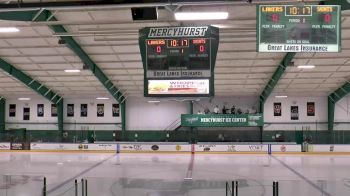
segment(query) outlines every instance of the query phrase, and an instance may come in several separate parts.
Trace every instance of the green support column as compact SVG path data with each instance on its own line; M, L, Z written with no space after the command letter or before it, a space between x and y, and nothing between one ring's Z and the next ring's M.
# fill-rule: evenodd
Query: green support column
M344 97L350 92L350 84L347 82L339 88L328 96L328 129L331 133L333 131L334 125L334 120L335 104Z
M6 101L3 97L0 101L0 131L5 131L5 117L6 111L5 113L6 109L5 111L6 104Z
M126 140L126 115L125 111L126 109L126 100L125 100L121 103L120 104L121 119L122 123L122 132L121 135L122 133L121 137L123 137L120 139L125 140Z
M57 109L58 125L58 130L60 131L61 139L63 135L64 125L63 119L64 117L64 112L63 107L64 109L64 102L62 98L57 104Z
M330 141L330 143L334 143L332 142L334 138L333 137L333 133L332 135L334 124L334 118L335 104L334 99L331 94L330 96L329 94L328 99L328 130L331 134Z
M193 114L193 101L189 101L189 114Z
M278 66L276 70L269 81L266 86L262 92L259 97L259 113L264 113L264 105L267 99L272 92L274 88L277 84L280 79L284 73L288 65L289 65L296 54L297 53L292 52L288 52L284 57ZM260 131L260 142L264 142L262 141L263 137L263 127L259 127Z

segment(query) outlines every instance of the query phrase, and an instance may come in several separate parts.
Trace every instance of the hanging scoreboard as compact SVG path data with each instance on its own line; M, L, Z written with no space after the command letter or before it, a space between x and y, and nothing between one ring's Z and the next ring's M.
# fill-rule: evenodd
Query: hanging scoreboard
M257 51L260 52L340 52L341 48L341 24L340 19L341 7L338 5L257 5Z
M144 95L147 97L201 97L214 95L214 70L219 41L219 32L218 28L210 26L184 27L148 27L144 28L139 31L139 43L144 70Z

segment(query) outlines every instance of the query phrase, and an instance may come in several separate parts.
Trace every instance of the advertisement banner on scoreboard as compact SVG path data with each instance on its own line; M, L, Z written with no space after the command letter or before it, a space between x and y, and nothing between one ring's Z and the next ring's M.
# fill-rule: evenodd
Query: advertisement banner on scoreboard
M338 45L325 45L315 44L311 45L309 44L305 45L301 44L265 44L261 43L260 45L259 43L259 51L262 52L337 52L339 47Z
M232 114L182 114L181 117L181 126L205 127L242 127L259 126L263 126L263 115L261 114L236 114L238 115Z
M197 80L149 80L148 83L148 94L160 94L164 95L181 94L185 95L200 94L209 94L209 79L199 79Z

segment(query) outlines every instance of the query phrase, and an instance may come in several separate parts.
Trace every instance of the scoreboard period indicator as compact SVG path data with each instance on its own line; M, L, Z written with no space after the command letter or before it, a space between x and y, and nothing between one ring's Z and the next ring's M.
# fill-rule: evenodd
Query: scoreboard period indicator
M340 52L341 48L340 23L340 15L341 9L339 5L259 5L257 8L257 48L258 52Z

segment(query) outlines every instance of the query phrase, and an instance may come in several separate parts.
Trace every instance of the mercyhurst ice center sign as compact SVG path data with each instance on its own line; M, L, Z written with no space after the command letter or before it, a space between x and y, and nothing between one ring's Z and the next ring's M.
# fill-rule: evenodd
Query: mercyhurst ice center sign
M263 115L261 114L182 114L181 117L181 126L205 127L240 127L259 126L263 126Z

